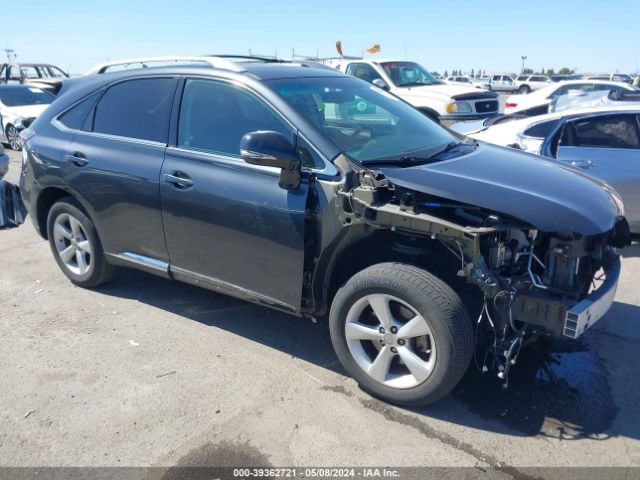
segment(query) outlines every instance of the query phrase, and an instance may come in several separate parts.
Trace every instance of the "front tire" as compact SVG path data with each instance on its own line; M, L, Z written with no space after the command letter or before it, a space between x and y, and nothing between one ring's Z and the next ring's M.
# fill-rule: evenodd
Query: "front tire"
M518 93L521 94L526 94L530 93L531 89L527 85L523 85L518 89Z
M117 268L107 262L98 234L92 221L77 200L71 197L66 197L54 204L49 212L47 222L47 230L50 246L55 259L63 273L76 285L87 288L97 287L111 279Z
M335 351L344 368L366 392L390 403L412 406L432 403L447 395L460 380L468 368L473 352L472 324L460 298L449 286L429 272L410 265L398 263L384 263L369 267L352 277L337 293L332 303L330 315L330 334Z

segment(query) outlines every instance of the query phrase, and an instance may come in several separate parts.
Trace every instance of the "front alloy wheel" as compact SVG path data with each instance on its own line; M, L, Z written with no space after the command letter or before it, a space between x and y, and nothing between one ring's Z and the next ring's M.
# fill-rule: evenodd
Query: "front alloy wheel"
M402 389L414 387L425 381L432 373L436 360L436 346L428 323L412 306L396 297L386 294L378 293L365 296L354 303L347 315L347 321L345 325L345 333L349 350L359 367L374 380L389 387Z
M17 151L21 150L22 146L17 129L13 125L9 125L6 130L7 141L11 149Z
M329 321L332 342L338 358L345 369L365 391L388 402L403 405L421 405L434 402L448 394L465 374L471 359L474 345L472 325L466 310L457 294L443 281L421 268L403 263L383 263L369 267L353 276L337 292L332 302Z

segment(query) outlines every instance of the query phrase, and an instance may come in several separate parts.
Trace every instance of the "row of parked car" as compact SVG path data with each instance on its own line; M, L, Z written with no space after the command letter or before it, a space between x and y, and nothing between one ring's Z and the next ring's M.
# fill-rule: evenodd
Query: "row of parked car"
M554 75L550 76L534 74L521 75L516 77L508 74L495 74L491 75L484 75L477 77L470 77L462 75L450 76L444 80L447 84L471 86L480 89L492 90L499 92L526 94L541 89L549 87L550 84L572 80L600 80L632 84L634 80L631 76L624 74L594 75Z

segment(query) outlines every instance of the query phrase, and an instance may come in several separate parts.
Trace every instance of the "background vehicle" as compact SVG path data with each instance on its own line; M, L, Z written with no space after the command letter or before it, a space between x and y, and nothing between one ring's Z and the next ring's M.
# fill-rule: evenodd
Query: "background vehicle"
M522 115L533 116L548 113L550 104L560 96L570 94L579 94L592 91L613 91L617 92L626 91L636 91L630 85L618 82L613 82L593 80L576 80L552 83L541 89L529 94L523 94L511 95L506 99L504 113L508 114L517 113Z
M484 84L479 82L473 82L469 77L465 76L450 76L444 80L445 83L451 85L457 85L471 87L481 89L490 90L490 87L488 83Z
M571 80L579 80L583 78L579 75L575 74L568 74L566 75L554 75L550 76L551 81L556 82L566 81Z
M570 109L594 107L614 106L628 104L636 102L640 107L640 90L597 90L590 92L586 92L579 94L568 94L557 97L553 100L549 106L549 113Z
M502 74L494 74L490 76L489 82L490 89L494 91L505 92L512 92L516 89L515 85L514 80L510 75Z
M527 94L533 91L541 89L547 87L551 81L551 79L544 75L519 75L515 81L514 90L521 94Z
M627 218L633 232L640 233L640 104L602 106L595 108L573 109L535 117L520 119L471 131L461 124L452 126L453 129L477 139L504 146L510 146L530 152L546 156L585 170L589 174L605 181L619 192L623 199Z
M70 76L58 67L48 64L26 63L5 63L0 66L0 83L27 83L51 91L51 93L55 93L60 84L64 79Z
M238 63L222 58L207 58L205 67L180 65L87 76L64 89L58 99L26 132L20 187L36 228L48 241L57 264L74 284L92 288L110 279L116 265L133 267L249 300L299 316L328 316L333 346L345 369L366 391L394 403L410 405L433 402L447 394L465 373L474 352L474 325L456 290L468 292L482 307L479 336L489 335L486 354L499 377L505 379L523 344L544 332L575 338L602 316L612 302L621 264L614 246L627 243L626 225L618 195L596 181L521 152L468 141L435 124L405 102L379 88L333 70L271 63ZM591 282L602 267L606 281L593 293L589 293ZM535 314L544 304L555 312L543 318Z
M585 76L585 79L592 80L600 80L620 82L631 84L633 82L633 78L629 75L625 74L613 73L615 74L603 74L597 75Z
M7 144L14 150L20 150L21 144L19 137L20 131L28 127L48 106L55 98L53 95L37 87L26 85L0 85L0 141Z
M448 85L434 78L425 68L414 62L359 59L359 60L343 60L338 67L340 71L377 85L385 89L409 103L426 115L436 121L471 119L488 117L498 113L499 105L496 93L479 91L476 87L466 87L454 85Z

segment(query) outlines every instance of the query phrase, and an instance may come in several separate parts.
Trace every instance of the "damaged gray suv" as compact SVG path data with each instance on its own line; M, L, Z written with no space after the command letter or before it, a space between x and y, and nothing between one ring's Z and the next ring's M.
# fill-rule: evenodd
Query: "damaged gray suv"
M630 242L621 199L610 187L574 169L532 155L473 141L444 129L400 99L359 79L307 64L209 57L201 65L184 63L110 73L100 68L97 74L68 81L51 107L23 134L24 147L20 189L35 226L48 243L61 270L76 285L92 288L109 281L118 267L130 267L228 294L302 317L328 317L331 339L342 365L364 390L389 402L406 405L431 403L448 394L467 370L475 353L483 367L505 381L523 345L543 335L577 337L602 317L612 303L620 271L619 249Z

